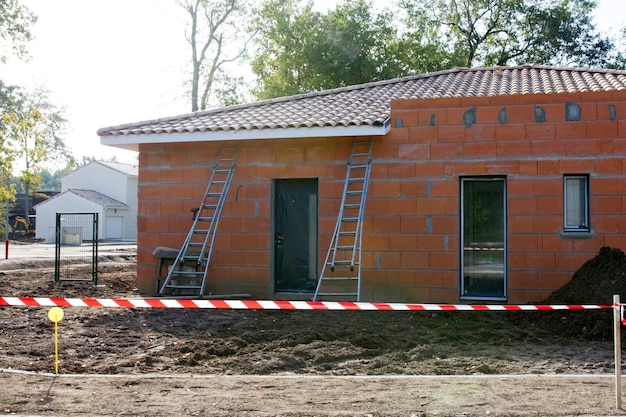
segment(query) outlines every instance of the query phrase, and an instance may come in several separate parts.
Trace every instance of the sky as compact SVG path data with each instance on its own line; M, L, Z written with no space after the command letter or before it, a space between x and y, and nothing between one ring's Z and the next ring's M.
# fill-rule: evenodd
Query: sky
M96 133L99 128L189 113L191 106L185 97L187 74L186 68L189 61L189 46L185 38L187 15L173 0L110 0L98 2L79 0L21 0L39 18L32 31L35 37L27 46L31 58L27 63L11 58L7 64L0 64L0 77L5 83L18 85L31 89L42 87L50 91L50 101L62 109L68 121L65 140L77 159L87 156L102 158L116 157L119 162L136 163L137 153L102 145ZM616 33L625 23L623 11L625 0L597 0L599 5L595 18L598 29ZM316 0L317 8L323 10L333 6L337 0ZM375 5L384 4L385 0L374 0Z

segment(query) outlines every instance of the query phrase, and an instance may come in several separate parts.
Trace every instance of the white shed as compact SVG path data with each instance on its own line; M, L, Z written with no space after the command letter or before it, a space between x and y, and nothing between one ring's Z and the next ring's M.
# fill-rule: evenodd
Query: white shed
M48 243L54 243L55 239L56 219L56 213L98 213L99 222L98 235L99 239L112 240L136 240L137 234L137 166L112 162L95 161L77 169L61 179L62 189L60 194L35 206L36 214L36 238L43 239ZM91 239L91 236L85 236L83 231L83 239Z

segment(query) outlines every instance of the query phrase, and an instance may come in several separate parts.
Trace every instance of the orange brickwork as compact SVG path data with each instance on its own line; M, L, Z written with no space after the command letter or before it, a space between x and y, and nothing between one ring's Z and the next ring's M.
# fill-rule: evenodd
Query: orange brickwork
M500 177L506 180L507 302L516 303L538 301L568 281L578 267L604 246L618 247L626 242L626 116L626 92L594 93L401 100L392 102L390 133L374 139L371 177L363 229L362 301L458 302L460 298L460 180L465 177ZM317 178L319 199L318 222L318 272L323 263L338 214L352 138L242 140L234 177L217 234L207 290L215 294L250 294L256 298L275 298L272 280L272 179ZM138 244L138 287L145 294L156 290L157 260L151 252L157 246L179 247L192 223L192 209L199 204L210 174L210 164L217 158L221 142L140 145ZM563 234L563 177L566 173L590 176L590 234ZM581 113L575 121L566 121L566 104L576 103ZM476 120L464 119L470 109Z

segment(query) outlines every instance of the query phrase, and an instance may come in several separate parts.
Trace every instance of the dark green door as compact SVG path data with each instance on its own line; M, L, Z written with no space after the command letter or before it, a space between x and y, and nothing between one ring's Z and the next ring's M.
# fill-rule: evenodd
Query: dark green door
M315 290L317 279L318 184L317 179L281 179L274 182L274 268L275 292L311 292Z

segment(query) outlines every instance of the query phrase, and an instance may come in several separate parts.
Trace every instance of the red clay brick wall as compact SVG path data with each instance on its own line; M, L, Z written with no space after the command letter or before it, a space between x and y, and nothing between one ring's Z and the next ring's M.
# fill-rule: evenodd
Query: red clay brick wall
M459 296L459 200L460 178L464 176L504 176L507 184L508 264L508 301L514 303L540 300L570 280L573 272L603 246L626 248L626 217L624 211L626 200L626 92L554 95L527 95L502 97L453 98L398 101L392 103L391 124L396 127L376 146L372 197L368 202L367 214L373 225L383 225L393 213L400 214L400 223L386 235L387 226L374 227L372 240L367 239L369 261L386 265L387 285L378 279L380 287L370 288L374 299L391 297L405 301L413 300L454 302ZM563 229L563 174L589 174L591 194L590 206L592 235L588 237L568 237L559 232ZM580 121L565 121L565 103L577 103L582 110ZM462 115L473 106L476 110L476 124L466 127ZM536 105L545 111L545 122L535 122ZM501 124L497 115L504 108L508 120ZM614 107L616 116L611 120L610 105ZM391 288L389 282L398 282L398 286Z
M626 202L626 92L410 100L392 102L391 133L374 141L371 181L364 222L362 299L377 301L432 302L459 302L459 193L461 176L496 176L506 177L508 218L508 301L514 303L540 300L570 279L573 272L603 246L623 247L626 236L624 209ZM210 274L209 291L216 293L249 293L258 298L273 298L271 270L271 237L272 178L319 178L319 269L322 265L338 213L352 138L316 138L243 141L237 161L237 169L220 223ZM156 246L179 247L191 224L191 209L197 207L210 176L208 166L216 159L222 143L207 142L163 145L140 145L138 244L138 286L143 293L154 292L157 260L151 253ZM563 226L563 174L589 174L591 185L591 238L564 238L559 232ZM565 104L569 102L577 103L582 109L581 121L565 122ZM477 122L466 128L462 115L475 106ZM536 105L545 110L546 122L535 122ZM502 124L497 116L504 108L508 120ZM609 105L614 105L616 118L612 121Z
M319 241L320 247L318 264L322 265L337 218L346 170L346 163L351 152L352 138L265 140L243 141L237 159L237 168L221 218L212 259L208 291L217 294L249 294L261 298L273 298L271 269L271 247L273 240L271 233L272 179L289 178L318 178L319 206ZM206 188L210 173L208 166L217 159L221 143L142 145L139 158L138 287L144 293L155 292L158 259L151 253L156 246L180 247L191 225L191 209L197 207Z

